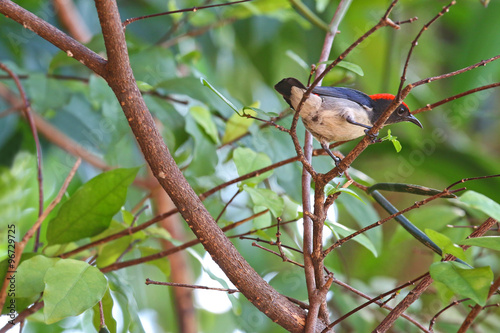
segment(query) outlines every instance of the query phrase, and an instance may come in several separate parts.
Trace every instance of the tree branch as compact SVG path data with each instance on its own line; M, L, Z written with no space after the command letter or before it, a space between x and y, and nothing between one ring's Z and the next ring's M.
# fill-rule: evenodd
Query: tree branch
M230 280L256 307L284 328L294 332L302 331L305 321L305 312L280 294L261 278L245 260L215 222L185 178L175 162L156 127L152 117L143 99L137 86L130 67L124 34L116 2L107 0L95 0L96 6L103 34L109 61L105 78L115 94L144 155L154 175L170 197L188 225Z
M377 327L374 331L380 333L387 332L394 323L399 316L412 304L418 299L419 299L422 293L429 287L433 280L430 275L421 280L421 282L388 314L384 319ZM492 218L488 218L482 225L469 236L468 238L479 237L485 234L497 221ZM449 255L443 260L448 261L455 257ZM460 246L465 250L471 246Z
M35 15L9 0L2 0L0 3L0 13L24 26L24 28L29 29L41 37L67 53L68 56L74 58L93 71L97 74L102 76L105 72L106 60L94 52L66 34Z

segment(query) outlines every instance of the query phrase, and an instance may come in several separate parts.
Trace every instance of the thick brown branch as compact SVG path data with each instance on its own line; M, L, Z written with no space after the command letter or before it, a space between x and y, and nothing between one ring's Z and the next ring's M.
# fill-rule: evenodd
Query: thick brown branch
M76 59L97 74L102 76L105 72L106 60L88 48L81 44L58 29L35 15L9 0L0 1L0 13L24 26L24 28L29 29L41 37L67 53L68 56Z
M135 82L129 62L125 38L117 6L115 1L101 0L95 0L96 6L103 34L109 62L105 78L115 94L144 155L154 175L173 201L186 222L203 245L232 282L255 306L284 328L293 332L302 332L305 322L305 312L275 290L256 273L253 269L244 259L217 225L185 178L172 157L159 132Z

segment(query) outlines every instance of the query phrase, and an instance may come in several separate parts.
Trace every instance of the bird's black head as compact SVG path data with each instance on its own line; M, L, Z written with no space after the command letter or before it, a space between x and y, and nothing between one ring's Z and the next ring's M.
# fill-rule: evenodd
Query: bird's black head
M399 122L406 121L411 122L422 128L423 127L419 120L411 114L409 108L404 102L398 106L385 123L386 124L391 124ZM370 96L373 101L373 110L376 119L374 121L385 111L393 100L394 100L395 96L390 94L378 94Z

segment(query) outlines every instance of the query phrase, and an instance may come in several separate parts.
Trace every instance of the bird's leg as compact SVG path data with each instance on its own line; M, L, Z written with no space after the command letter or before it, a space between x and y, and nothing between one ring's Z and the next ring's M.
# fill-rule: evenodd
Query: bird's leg
M377 143L382 142L382 140L378 138L378 132L374 134L369 134L369 129L366 129L365 132L366 135L370 137L371 141L371 143Z
M373 143L380 142L380 141L378 138L377 140L378 132L374 134L370 134L368 133L372 126L366 125L355 121L349 116L347 116L346 119L347 122L354 125L360 126L366 128L365 133L368 137L369 136L372 142Z
M323 149L331 156L334 161L336 166L338 167L341 160L339 157L335 156L331 150L329 149L328 142L323 141L321 142L320 142Z

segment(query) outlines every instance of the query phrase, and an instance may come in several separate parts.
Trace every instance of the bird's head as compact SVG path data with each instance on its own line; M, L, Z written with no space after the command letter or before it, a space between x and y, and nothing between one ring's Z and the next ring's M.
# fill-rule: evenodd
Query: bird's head
M419 120L411 114L409 108L403 101L396 109L391 115L385 123L386 124L391 124L399 122L406 121L411 122L422 128L423 127ZM375 114L375 121L384 112L393 100L394 100L395 96L390 94L377 94L369 96L373 101L373 110Z

